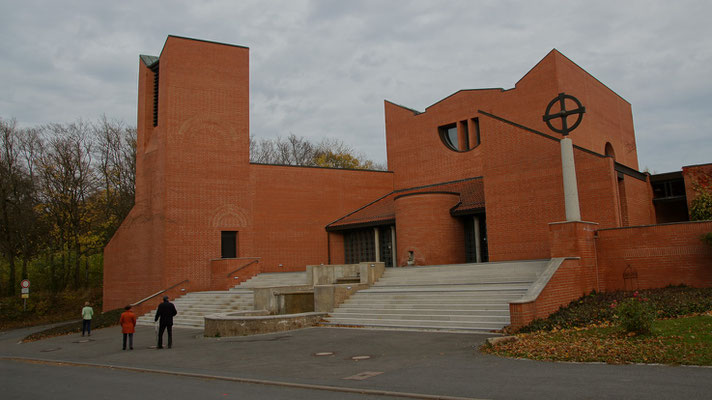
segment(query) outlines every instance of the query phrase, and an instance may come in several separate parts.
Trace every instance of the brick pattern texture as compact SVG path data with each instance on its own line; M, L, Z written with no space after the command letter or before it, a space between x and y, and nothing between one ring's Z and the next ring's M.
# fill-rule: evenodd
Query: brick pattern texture
M510 89L462 90L434 104L421 113L386 101L385 106L386 143L390 172L342 170L251 164L249 160L249 52L247 48L169 36L160 55L158 74L158 125L154 127L154 70L139 61L138 126L136 204L105 250L104 310L120 307L170 287L171 297L192 290L224 289L259 272L299 271L311 264L344 263L344 242L342 233L324 231L327 224L395 190L482 177L490 261L568 257L535 302L511 306L514 325L545 315L589 290L655 287L669 284L712 285L711 250L701 245L697 236L712 229L712 222L650 226L656 219L649 182L617 172L613 156L605 156L606 145L613 149L617 162L635 170L638 165L630 104L554 49ZM397 265L405 265L412 250L416 264L464 263L464 225L449 212L462 200L459 193L439 193L423 188L421 193L395 199ZM589 222L557 223L565 218L559 135L550 131L542 119L547 104L562 91L578 97L587 108L583 122L572 135L582 219ZM438 128L452 123L460 127L460 144L467 125L470 151L454 151L443 143ZM237 231L237 259L221 260L221 231ZM684 172L689 187L697 171L709 172L710 166L688 167ZM155 306L162 295L138 305L144 308Z

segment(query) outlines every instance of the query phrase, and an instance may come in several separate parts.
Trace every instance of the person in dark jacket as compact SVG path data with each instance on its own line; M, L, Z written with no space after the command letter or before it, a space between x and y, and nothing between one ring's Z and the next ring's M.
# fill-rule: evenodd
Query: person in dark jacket
M168 296L164 296L163 301L158 307L154 320L154 321L159 321L159 325L157 349L163 349L162 343L163 333L166 329L168 338L167 346L170 350L172 346L172 333L173 317L178 314L175 306L169 302Z

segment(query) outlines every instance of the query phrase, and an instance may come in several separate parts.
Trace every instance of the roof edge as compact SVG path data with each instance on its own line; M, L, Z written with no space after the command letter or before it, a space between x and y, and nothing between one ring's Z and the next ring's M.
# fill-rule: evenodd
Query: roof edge
M404 106L388 100L384 98L384 102L398 107L412 112L414 115L418 115L423 113L424 112L420 111Z
M170 38L174 38L195 41L199 42L210 43L220 45L241 48L245 49L249 49L250 48L246 46L227 43L214 41L209 40L199 39L183 36L170 34L169 36L168 34L166 41Z

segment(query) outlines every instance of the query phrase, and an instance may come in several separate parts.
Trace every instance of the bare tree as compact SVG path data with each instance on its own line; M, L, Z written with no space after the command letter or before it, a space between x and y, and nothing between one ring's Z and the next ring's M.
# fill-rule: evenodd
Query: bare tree
M27 278L27 263L36 253L40 236L39 227L36 209L37 201L33 171L32 154L37 148L36 133L31 130L18 128L15 119L5 120L0 119L0 148L2 152L0 156L0 248L9 265L9 272L7 288L7 293L11 295L15 293L17 276L16 265L18 259L22 261L21 278Z
M337 139L325 139L315 144L305 138L290 134L287 138L278 137L274 139L262 139L258 141L252 138L250 142L250 161L257 163L287 165L312 166L338 168L365 169L386 170L385 166L373 162L361 154L355 152L353 148L342 141Z
M104 227L103 232L104 240L101 247L111 238L116 230L133 206L135 193L136 130L132 127L127 127L120 121L110 120L103 116L93 126L93 135L96 142L97 164L102 193L104 220Z
M54 226L54 233L62 253L64 272L62 279L64 284L72 280L74 287L80 287L80 259L84 249L93 247L92 241L96 239L88 235L95 217L89 203L90 198L95 192L97 181L92 165L92 142L90 138L90 126L82 121L68 124L51 124L45 127L46 141L46 149L39 161L45 209ZM69 261L73 260L73 268L69 268Z

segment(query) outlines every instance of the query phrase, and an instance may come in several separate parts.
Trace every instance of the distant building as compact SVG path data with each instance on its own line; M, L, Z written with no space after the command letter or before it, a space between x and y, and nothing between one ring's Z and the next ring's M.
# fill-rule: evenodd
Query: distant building
M660 286L670 283L712 285L712 254L693 236L712 229L712 222L645 227L656 223L686 221L688 200L694 196L690 177L712 172L712 165L686 167L683 171L651 176L639 171L631 105L558 51L553 49L511 89L461 90L420 112L385 101L388 172L254 164L249 161L249 69L248 48L169 36L159 57L140 56L136 204L105 250L104 309L115 308L180 283L192 290L222 289L257 273L304 270L306 265L383 261L389 267L565 257L578 257L577 266L582 275L574 279L572 292L624 288L623 270L636 269L639 286ZM582 123L572 134L582 222L566 227L563 192L560 135L549 130L542 117L547 104L561 92L576 96L587 109ZM650 257L674 257L686 272L706 263L708 268L682 277L676 267L657 270ZM673 237L681 238L676 250L660 244Z

